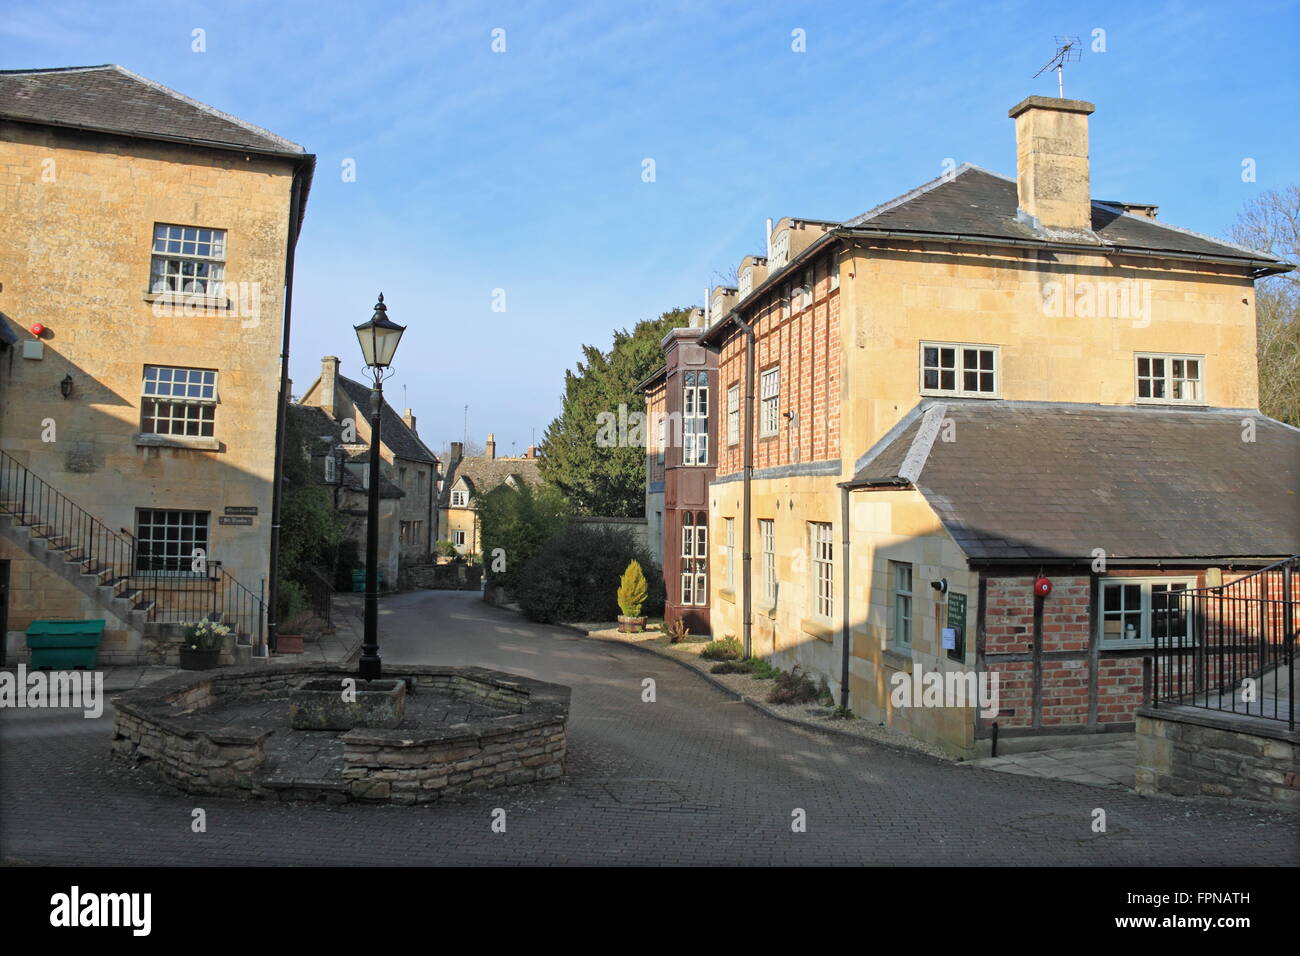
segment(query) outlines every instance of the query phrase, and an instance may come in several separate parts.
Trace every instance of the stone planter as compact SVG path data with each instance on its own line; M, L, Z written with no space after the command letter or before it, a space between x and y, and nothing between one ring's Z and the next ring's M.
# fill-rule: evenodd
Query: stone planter
M277 634L277 642L276 653L281 654L300 654L304 652L304 637L301 635Z
M359 727L378 728L397 728L404 718L406 683L401 680L356 681L350 693L345 696L345 686L341 679L316 678L304 681L290 692L290 724L297 730L348 730Z
M221 649L202 650L181 646L179 650L179 665L182 670L205 670L219 667Z
M643 632L648 618L644 616L636 617L623 615L619 615L617 619L618 623L618 631L622 633L639 633Z

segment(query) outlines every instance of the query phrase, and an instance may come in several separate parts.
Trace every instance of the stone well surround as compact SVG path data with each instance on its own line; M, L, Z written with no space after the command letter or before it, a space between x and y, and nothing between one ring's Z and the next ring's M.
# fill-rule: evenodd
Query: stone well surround
M385 672L385 678L407 678L417 695L422 688L478 701L503 712L501 716L456 725L392 729L356 728L340 735L344 753L343 778L319 794L318 781L267 781L264 771L267 738L274 732L288 733L288 692L307 678L356 676L352 665L260 664L214 671L184 673L115 697L114 757L148 767L164 781L192 793L295 799L315 796L406 804L429 802L450 794L550 779L563 774L570 692L566 687L476 667L405 666ZM209 719L204 715L215 703L285 699L283 731L226 725L217 712Z

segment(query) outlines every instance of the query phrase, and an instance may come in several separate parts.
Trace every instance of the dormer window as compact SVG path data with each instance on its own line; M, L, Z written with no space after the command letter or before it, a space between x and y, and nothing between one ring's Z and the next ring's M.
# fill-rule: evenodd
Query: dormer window
M782 268L788 263L790 242L789 229L777 233L772 242L772 253L770 267L773 272Z
M465 491L461 489L456 489L451 492L451 506L459 508L466 507L467 501L467 495Z
M749 295L752 290L753 272L752 267L748 267L741 272L738 281L738 297L742 299Z

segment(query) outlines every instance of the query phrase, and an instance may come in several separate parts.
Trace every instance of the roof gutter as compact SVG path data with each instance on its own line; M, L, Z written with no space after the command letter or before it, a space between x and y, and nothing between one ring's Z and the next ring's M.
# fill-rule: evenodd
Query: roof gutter
M1107 563L1118 567L1189 568L1199 568L1215 564L1224 564L1231 568L1266 567L1277 562L1280 558L1276 556L1267 557L1215 556L1150 558L1129 558L1107 555ZM968 557L967 561L972 568L984 567L1043 566L1065 567L1091 564L1098 559L1092 556L1065 557Z
M1215 256L1170 250L1166 251L1113 245L1095 245L1084 243L1054 242L983 236L972 234L878 230L854 228L834 231L835 235L851 239L881 238L917 241L935 241L953 244L976 245L998 245L1021 248L1114 255L1123 255L1150 258L1182 260L1241 267L1252 270L1252 278L1289 272L1295 269L1296 265L1278 261Z

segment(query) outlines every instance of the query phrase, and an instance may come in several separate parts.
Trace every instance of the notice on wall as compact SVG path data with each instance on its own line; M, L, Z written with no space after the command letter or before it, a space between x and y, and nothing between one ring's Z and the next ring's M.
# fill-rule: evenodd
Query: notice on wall
M949 651L949 656L956 659L965 659L965 637L967 610L967 595L951 592L948 594L947 625L943 633L943 647ZM952 635L950 644L949 633Z
M228 525L251 526L253 523L253 517L237 516L223 516L218 516L218 523L221 525Z
M224 511L224 515L237 516L257 516L259 512L258 506L225 506Z

